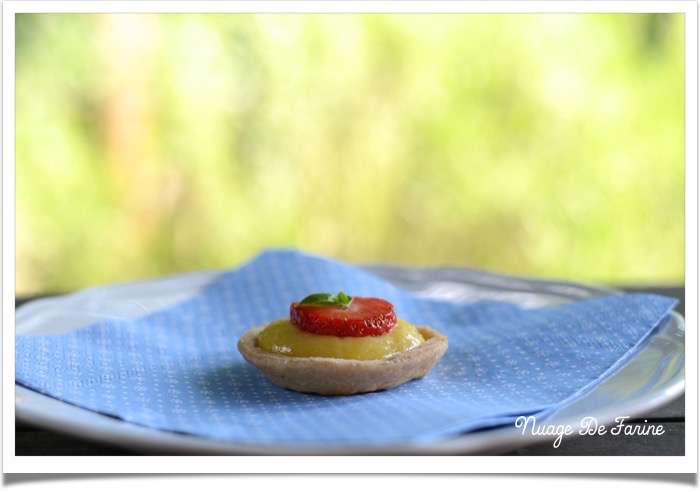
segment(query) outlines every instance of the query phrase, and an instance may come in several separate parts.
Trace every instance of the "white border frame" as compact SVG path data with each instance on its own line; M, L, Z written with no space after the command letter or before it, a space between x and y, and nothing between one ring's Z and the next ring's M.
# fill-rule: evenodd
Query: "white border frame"
M414 1L400 2L379 0L375 1L313 1L167 2L5 1L3 5L3 155L2 192L3 216L2 227L3 239L14 237L14 156L14 20L17 13L161 12L166 13L208 12L229 13L255 12L406 13L646 13L681 13L685 15L686 116L685 121L686 190L686 326L691 328L686 331L688 354L686 361L686 455L682 457L539 457L535 460L512 456L436 457L235 457L39 457L15 456L14 367L14 310L3 301L3 429L7 431L3 440L3 473L171 473L174 469L181 473L319 473L344 473L360 471L364 473L550 473L554 470L558 473L697 473L697 332L697 255L697 140L698 136L697 115L697 4L693 1L585 1L551 2L500 1L486 2L438 1ZM10 300L15 294L15 241L2 241L3 300Z

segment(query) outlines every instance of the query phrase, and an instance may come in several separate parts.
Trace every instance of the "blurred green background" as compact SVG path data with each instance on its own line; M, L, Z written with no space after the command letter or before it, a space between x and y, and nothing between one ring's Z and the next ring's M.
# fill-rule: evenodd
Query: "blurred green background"
M521 15L372 15L20 14L16 21L16 281L18 294L67 291L98 284L160 276L181 271L233 267L267 247L293 247L355 263L465 266L512 274L603 283L682 283L684 278L684 36L682 15L613 14Z

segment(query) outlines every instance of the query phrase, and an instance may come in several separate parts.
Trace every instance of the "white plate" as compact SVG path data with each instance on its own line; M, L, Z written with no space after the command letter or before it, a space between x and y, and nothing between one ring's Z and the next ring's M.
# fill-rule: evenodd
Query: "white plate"
M16 418L24 422L89 439L123 447L147 454L392 454L490 454L522 447L540 441L553 442L556 436L537 435L509 426L475 432L428 444L409 443L382 448L346 447L308 447L247 445L167 432L132 424L63 402L21 386L16 386ZM674 312L667 323L654 333L638 354L592 391L567 404L545 419L537 420L537 425L570 425L576 433L585 417L594 417L599 424L610 424L619 416L634 418L669 402L684 392L685 328L683 317ZM16 312L16 331L17 335L60 333L74 330L105 318L136 318L172 305L191 297L212 281L221 272L199 272L150 281L100 287L70 295L37 300L19 307ZM543 307L619 292L609 289L576 284L507 277L473 270L449 268L433 269L414 269L372 266L367 269L404 289L422 296L468 303L485 299L504 301L524 307Z

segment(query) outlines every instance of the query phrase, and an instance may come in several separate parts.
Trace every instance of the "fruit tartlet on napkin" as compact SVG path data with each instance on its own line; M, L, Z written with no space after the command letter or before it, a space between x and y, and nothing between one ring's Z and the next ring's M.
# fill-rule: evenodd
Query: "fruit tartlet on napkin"
M263 445L348 445L377 446L435 440L496 425L512 425L516 416L547 413L595 387L638 352L652 332L665 321L676 301L655 295L613 295L542 309L524 309L510 304L488 301L465 305L422 298L401 290L360 268L292 251L269 251L234 270L222 274L199 294L172 307L132 320L107 319L62 336L16 336L16 383L63 401L138 425L212 439ZM449 338L449 349L428 375L388 390L349 396L323 396L300 393L276 386L245 360L236 348L237 340L249 329L288 316L291 302L314 292L341 292L384 299L415 326L430 326Z

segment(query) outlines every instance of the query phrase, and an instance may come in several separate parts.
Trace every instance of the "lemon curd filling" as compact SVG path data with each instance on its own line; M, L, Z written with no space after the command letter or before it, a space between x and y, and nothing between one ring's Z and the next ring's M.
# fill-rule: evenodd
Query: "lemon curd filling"
M403 320L399 319L396 326L387 333L380 336L350 337L340 337L329 335L320 335L303 331L296 326L288 319L281 319L270 324L259 334L256 343L259 348L269 352L295 357L321 357L363 360L376 360L385 358L393 354L407 350L422 344L425 340L419 331L411 324Z

